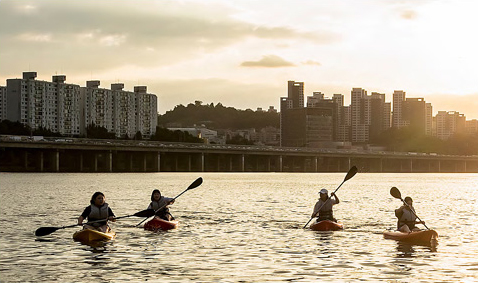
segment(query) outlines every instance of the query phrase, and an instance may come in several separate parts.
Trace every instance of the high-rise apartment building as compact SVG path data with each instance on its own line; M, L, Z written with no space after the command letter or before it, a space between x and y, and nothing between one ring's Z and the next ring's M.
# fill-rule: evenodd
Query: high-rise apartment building
M155 95L147 93L145 86L136 87L134 92L123 90L124 84L112 84L111 89L99 88L101 81L88 81L85 87L65 83L66 75L54 75L51 82L36 80L37 72L23 72L23 79L8 79L6 89L6 120L17 121L29 126L34 130L41 127L68 136L75 136L86 135L86 130L89 125L101 126L118 137L132 137L139 131L145 138L155 133L157 123L157 99Z
M2 86L0 86L0 120L5 120L7 116L7 91L6 87Z
M154 109L157 109L157 96L147 93L147 86L135 86L134 90L136 97L136 109L138 117L137 122L137 129L145 136L151 136L155 132L157 124L157 111Z
M18 121L34 129L44 128L63 135L72 136L80 134L80 107L79 103L80 89L79 85L69 84L65 84L66 76L53 76L52 82L42 81L36 80L37 72L23 72L23 79L7 79L7 119L13 121Z
M333 141L335 135L334 122L336 113L335 108L335 103L330 99L324 99L323 93L315 92L313 96L308 98L307 107L304 107L304 82L288 81L288 97L282 97L280 106L281 146L306 147L318 147L320 143Z
M370 111L370 105L367 100L367 93L365 89L359 88L353 88L351 92L351 142L367 142L369 139L369 128L370 126L369 117L370 116L366 114Z
M288 97L292 102L292 107L295 108L303 108L304 106L304 83L302 82L288 81Z
M395 90L393 96L393 101L392 126L396 128L409 127L418 134L432 135L432 105L425 102L424 98L405 98L405 92L399 90Z
M404 91L400 90L395 90L393 94L393 104L392 123L392 127L399 128L400 128L407 125L406 124L403 119L403 113L402 115L403 105L404 100L405 102L405 97L406 93Z
M447 139L454 134L459 133L466 133L466 117L458 112L454 111L438 111L436 118L436 131L437 137L443 140Z

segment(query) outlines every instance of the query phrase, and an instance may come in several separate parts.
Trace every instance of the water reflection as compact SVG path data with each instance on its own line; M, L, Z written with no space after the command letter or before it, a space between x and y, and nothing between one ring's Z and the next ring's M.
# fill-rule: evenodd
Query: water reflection
M397 245L396 249L398 253L397 253L396 257L399 258L410 258L414 257L416 252L418 248L422 251L426 251L434 253L437 252L437 245L413 245L406 243L398 242Z

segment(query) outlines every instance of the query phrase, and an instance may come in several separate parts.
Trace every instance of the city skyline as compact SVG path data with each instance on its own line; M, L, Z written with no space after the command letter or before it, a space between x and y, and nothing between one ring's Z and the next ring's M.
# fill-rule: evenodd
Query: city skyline
M103 88L117 82L123 82L127 90L136 85L147 85L150 92L158 95L158 112L162 114L178 105L200 100L209 103L219 103L241 109L273 106L279 110L278 98L287 95L286 81L293 80L306 82L305 95L320 91L329 97L337 93L344 94L346 106L350 103L350 91L354 88L362 88L370 92L385 93L387 101L391 101L394 90L403 90L411 97L422 97L432 104L434 117L439 111L457 111L466 115L467 119L478 119L478 87L475 82L478 74L474 66L478 60L477 39L470 36L478 22L473 14L478 4L470 1L347 1L340 3L325 1L283 1L279 4L269 1L152 1L56 1L1 0L0 5L0 85L5 85L6 79L19 77L23 71L37 71L39 80L48 80L54 74L67 74L67 83L83 85L90 80L100 80Z

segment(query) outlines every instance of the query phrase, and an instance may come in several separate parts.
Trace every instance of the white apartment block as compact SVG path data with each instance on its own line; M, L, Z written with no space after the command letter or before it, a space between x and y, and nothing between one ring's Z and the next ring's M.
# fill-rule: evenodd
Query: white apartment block
M92 125L98 126L106 128L108 132L114 132L115 125L114 122L114 114L113 91L109 89L99 88L101 82L96 80L94 81L86 81L86 87L81 87L82 107L83 105L82 113L83 111L82 119L84 124L82 126L82 135L86 135L86 129Z
M0 120L5 120L7 116L7 88L3 86L0 86Z
M18 121L34 129L44 128L68 136L80 135L80 113L79 102L80 90L79 86L71 84L64 84L66 76L53 76L52 82L42 81L36 80L37 72L23 72L23 79L7 79L7 115L6 119L13 121Z
M147 86L135 86L134 90L136 97L136 105L138 118L137 121L137 129L145 136L150 136L155 133L157 124L157 98L155 95L147 93Z
M114 126L114 132L117 137L126 137L132 138L139 131L142 129L137 126L139 117L141 117L137 115L137 107L136 96L134 92L128 91L123 90L125 84L119 83L110 85L112 90L114 99L113 98L114 104L113 110L115 123Z
M65 83L66 75L54 75L51 82L35 80L37 72L23 72L23 79L7 79L6 96L1 96L0 107L4 106L4 101L8 101L6 109L6 119L13 121L18 121L35 129L42 127L67 136L76 136L85 135L87 127L92 124L106 128L108 132L114 133L118 137L133 137L139 130L145 138L155 133L157 122L157 99L155 95L146 93L146 87L135 87L135 92L123 90L124 84L112 84L111 89L99 88L100 81L88 81L86 87Z

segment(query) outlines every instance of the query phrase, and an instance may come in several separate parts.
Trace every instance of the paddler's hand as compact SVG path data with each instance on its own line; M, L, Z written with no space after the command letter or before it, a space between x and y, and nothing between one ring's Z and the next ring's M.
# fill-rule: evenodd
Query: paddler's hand
M331 198L332 196L336 197L336 195L333 191L331 194Z
M174 199L172 200L167 204L169 205L174 203L176 201Z
M116 218L114 216L110 216L109 218L108 216L108 220L114 222L116 222Z

